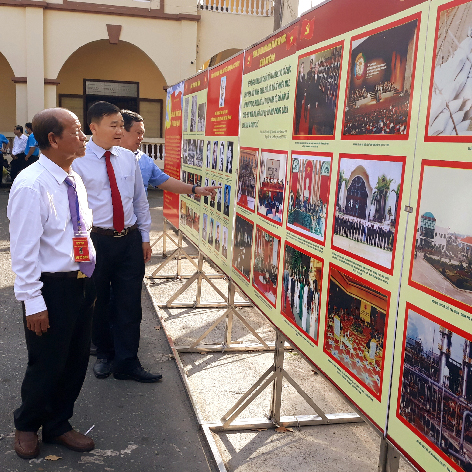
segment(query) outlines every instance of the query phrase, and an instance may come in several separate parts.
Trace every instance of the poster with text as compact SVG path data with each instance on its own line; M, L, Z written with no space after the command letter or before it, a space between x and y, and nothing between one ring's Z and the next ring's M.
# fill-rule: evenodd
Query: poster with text
M164 173L180 181L181 177L182 130L182 114L184 87L184 81L180 83L168 88L166 102L165 133L165 152ZM163 210L164 217L172 223L177 229L179 226L179 195L168 191L164 191Z
M235 216L236 187L238 178L237 167L239 157L239 145L238 141L242 75L243 67L243 54L239 54L207 71L209 79L206 124L206 139L203 143L203 185L215 185L219 187L215 198L206 197L202 199L202 212L207 215L207 226L204 237L202 228L202 242L201 247L206 255L210 257L225 273L230 274L232 265L233 231L233 223Z

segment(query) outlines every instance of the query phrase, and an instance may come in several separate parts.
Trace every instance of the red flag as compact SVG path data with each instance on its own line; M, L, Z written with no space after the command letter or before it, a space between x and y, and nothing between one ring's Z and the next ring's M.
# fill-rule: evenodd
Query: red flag
M311 39L313 37L314 29L314 24L315 18L311 19L313 20L303 20L302 25L302 27L301 38L307 40Z
M286 49L289 50L292 46L296 45L298 33L298 26L295 26L288 34L288 39L286 45Z

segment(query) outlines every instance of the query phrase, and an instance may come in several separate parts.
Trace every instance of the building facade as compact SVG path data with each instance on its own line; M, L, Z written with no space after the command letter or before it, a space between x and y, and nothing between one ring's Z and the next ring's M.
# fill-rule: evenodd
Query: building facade
M74 111L85 126L84 117L87 107L97 100L104 99L141 113L146 120L146 138L152 142L162 142L165 88L195 74L199 69L225 59L270 34L274 25L274 0L142 0L0 0L0 99L2 112L0 116L0 132L11 138L14 125L31 121L34 114L47 107L64 106ZM293 20L291 13L297 10L298 0L286 2L283 25Z

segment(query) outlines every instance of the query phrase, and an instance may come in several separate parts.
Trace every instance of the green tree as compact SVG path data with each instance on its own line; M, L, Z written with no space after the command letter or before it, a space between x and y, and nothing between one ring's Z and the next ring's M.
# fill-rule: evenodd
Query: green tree
M394 179L388 179L384 173L378 179L377 183L375 187L372 195L372 199L371 203L375 203L375 209L374 220L381 222L384 220L385 216L387 197L389 193L391 184Z

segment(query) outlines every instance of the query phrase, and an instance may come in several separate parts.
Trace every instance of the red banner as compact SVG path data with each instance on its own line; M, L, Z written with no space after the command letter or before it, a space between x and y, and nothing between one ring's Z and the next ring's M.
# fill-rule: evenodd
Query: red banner
M300 30L298 45L298 51L305 48L348 32L408 9L419 4L423 3L428 0L390 0L386 1L372 0L363 0L362 4L351 0L337 0L334 8L332 2L327 2L312 10L301 17L299 22L302 26Z
M204 90L208 87L208 70L206 70L185 81L184 90L184 95L188 95Z
M166 90L167 92L165 134L165 150L164 173L180 181L181 161L182 131L182 103L184 83L182 82ZM163 213L164 217L172 223L177 229L179 226L179 195L164 190Z
M207 136L238 136L239 132L239 118L243 62L243 53L217 66L209 71L209 80L207 104L206 133Z
M297 24L280 32L276 35L258 44L254 47L246 51L244 70L244 74L254 71L279 60L294 54L297 48L297 42L299 25Z

